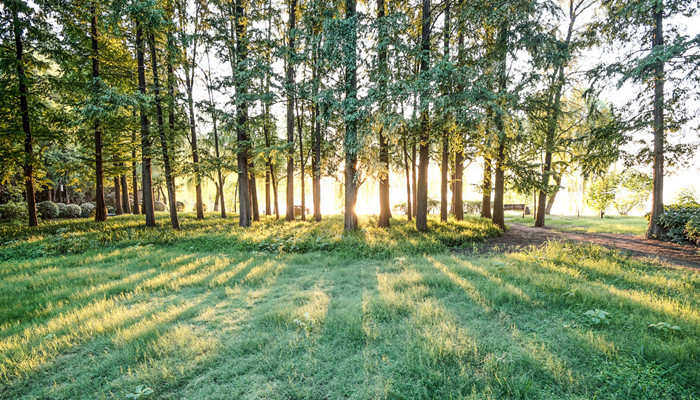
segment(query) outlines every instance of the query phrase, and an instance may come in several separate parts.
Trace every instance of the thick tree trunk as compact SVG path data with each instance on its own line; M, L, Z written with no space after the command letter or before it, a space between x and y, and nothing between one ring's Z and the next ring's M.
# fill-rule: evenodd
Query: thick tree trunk
M14 33L18 81L22 127L25 136L24 141L24 153L23 172L25 184L25 191L28 213L28 226L38 226L33 176L33 141L30 124L27 94L26 78L24 69L22 33L18 13L18 5L11 2L12 6L13 29Z
M384 123L379 128L378 136L379 142L379 162L380 166L379 177L379 208L378 227L389 227L390 223L390 191L389 174L390 170L388 141L385 135ZM380 105L379 110L380 118L384 118L386 113L386 105L387 69L387 47L386 43L387 39L385 15L385 0L377 0L378 38L379 44L377 52L378 71L379 77Z
M499 139L499 145L496 162L495 180L494 189L494 194L493 215L492 219L494 223L502 229L505 229L504 216L504 209L503 205L504 201L504 161L505 139Z
M169 209L171 224L174 229L179 229L179 223L177 213L176 198L174 180L172 169L170 162L169 146L165 131L160 94L160 84L159 77L157 51L154 34L150 31L148 38L151 56L151 63L153 80L154 100L156 108L156 115L162 153Z
M141 133L142 161L142 189L143 209L146 219L146 226L152 227L156 225L155 220L153 197L151 165L151 146L150 127L148 117L148 113L145 106L142 101L140 105ZM137 57L138 79L139 91L142 97L146 96L145 64L144 59L144 54L143 33L141 23L137 17L136 26L136 43Z
M352 231L358 229L358 220L355 211L357 188L357 179L356 172L358 144L357 139L357 121L356 117L357 87L357 58L356 50L357 42L356 19L356 0L345 0L346 8L346 21L352 21L348 33L348 40L344 43L345 69L345 113L344 117L346 130L344 139L345 161L345 184L344 231Z
M665 81L663 61L657 61L655 66L654 89L654 104L653 115L654 119L653 126L654 130L653 165L652 207L649 219L649 223L646 234L646 238L660 238L663 234L662 228L658 223L658 218L664 213L663 196L664 152L665 131L664 112L664 85ZM663 48L664 44L663 31L663 2L655 2L656 6L654 10L654 22L653 49Z
M250 145L248 131L248 106L247 101L243 100L238 104L237 111L237 124L236 128L238 145L237 163L238 167L239 206L239 225L243 227L251 226L252 212L250 201L249 172L248 150ZM236 48L236 54L238 68L245 68L245 64L247 56L247 22L244 10L243 0L236 0L235 5L235 17L237 45ZM245 71L237 71L236 88L236 93L241 99L245 99L247 92L247 83L240 80Z
M290 54L286 67L287 115L287 140L288 144L287 159L286 206L286 220L291 221L295 219L294 212L294 96L295 89L294 84L295 78L293 61L295 45L294 31L296 28L296 18L297 0L289 0L289 20L287 36L288 36L288 47Z
M420 96L421 108L420 135L420 144L419 148L420 158L419 164L416 209L416 229L419 231L427 231L428 181L428 169L430 156L429 152L430 140L430 132L428 112L428 96L425 87ZM431 9L430 0L422 0L421 54L420 63L420 74L426 74L428 70L430 61L429 55L430 49L430 45Z
M114 176L113 178L114 190L115 215L121 215L125 212L123 212L122 203L122 199L120 187L120 181L118 176Z

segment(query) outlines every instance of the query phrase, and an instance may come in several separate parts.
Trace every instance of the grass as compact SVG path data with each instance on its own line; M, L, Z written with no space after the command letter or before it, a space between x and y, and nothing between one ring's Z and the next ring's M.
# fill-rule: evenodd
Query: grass
M545 226L565 231L596 233L613 233L639 236L643 235L646 231L648 223L644 217L630 216L607 216L602 219L598 217L586 216L582 217L550 215L546 217ZM509 222L531 225L534 223L532 216L525 217L519 216L506 216L506 221Z
M104 240L110 229L76 221L48 224L34 230L6 228L13 235L0 249L0 398L297 399L428 399L441 398L700 399L700 273L685 269L663 268L598 247L549 243L546 247L507 254L471 255L449 251L459 237L470 240L462 248L494 232L489 222L474 219L461 224L432 222L433 233L420 235L399 219L388 233L369 227L357 235L337 236L343 221L334 217L320 224L298 223L287 225L267 220L247 232L235 227L233 220L221 221L211 216L203 223L184 217L182 233L170 234L165 228L141 229L132 217L113 218L109 224L115 233ZM66 234L102 244L59 253L46 243L63 240ZM280 252L267 246L275 237L278 242L294 241Z

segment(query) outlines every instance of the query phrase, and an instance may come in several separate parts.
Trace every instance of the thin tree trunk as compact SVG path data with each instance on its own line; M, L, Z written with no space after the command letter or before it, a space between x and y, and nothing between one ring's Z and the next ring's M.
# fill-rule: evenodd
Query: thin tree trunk
M664 132L665 128L664 117L664 62L660 59L655 65L654 88L654 105L653 114L654 118L653 127L654 131L653 162L653 173L652 206L649 222L646 234L646 238L658 238L662 236L663 230L658 222L658 218L664 213L663 198L664 151ZM654 19L653 51L664 47L663 28L663 1L655 2L655 6L653 15Z
M441 172L441 202L440 217L441 221L447 221L448 213L448 179L449 157L449 134L447 130L443 128L442 137L442 149ZM445 4L445 9L443 35L443 56L446 61L449 61L450 18L450 3L448 0ZM449 90L446 84L444 90L444 95L447 97Z
M126 176L122 174L121 176L120 174L121 191L122 197L122 205L123 211L126 215L127 214L131 213L131 208L129 202L129 196L128 189L127 180ZM123 168L123 163L121 165Z
M417 167L416 163L417 159L417 150L415 138L412 139L411 157L412 184L411 186L412 190L412 214L414 218L416 216L417 208L416 203L417 205Z
M453 204L455 219L460 221L464 219L463 192L464 161L464 152L463 148L461 148L455 152L455 169L454 192L454 206Z
M95 221L105 221L107 216L106 206L104 196L104 176L102 150L103 145L102 140L102 133L100 128L99 121L95 118L94 125L95 157L96 175L96 206ZM92 60L92 76L93 80L98 80L100 76L99 71L98 45L97 16L95 2L91 2L91 40L92 52L91 56Z
M546 209L545 211L546 215L550 215L555 199L560 187L562 178L561 175L556 175L555 178L555 182L556 186L555 190L551 193L547 202Z
M288 143L287 162L287 179L286 204L287 208L286 213L286 220L291 221L295 219L294 212L294 90L294 80L295 82L293 59L295 51L295 44L294 31L296 28L296 16L297 0L289 0L289 9L288 13L289 17L288 36L289 59L287 60L286 71L287 109L287 139Z
M303 107L299 108L299 102L296 103L297 115L297 127L299 138L300 169L300 178L301 200L301 220L306 220L305 209L305 166L303 150Z
M25 185L25 191L28 213L28 226L37 226L38 222L35 197L33 175L33 165L34 161L33 146L33 140L30 125L28 99L27 101L28 91L26 85L26 78L24 68L23 52L22 29L19 24L18 5L12 2L12 10L13 26L16 51L16 56L20 104L20 108L22 120L22 126L25 137L24 142L24 157L23 170Z
M137 165L136 156L136 133L134 129L132 132L131 143L132 147L131 160L132 183L133 199L132 213L137 216L140 212L138 193Z
M165 176L169 209L171 224L174 229L179 229L179 224L177 212L173 172L171 167L170 160L168 140L165 133L162 108L160 94L160 86L158 66L157 51L155 40L153 32L150 32L148 36L149 48L150 46L152 74L154 83L154 99L156 107L156 115L161 146Z
M378 135L379 143L379 162L380 166L379 177L379 205L380 210L378 220L378 227L390 227L390 209L389 156L388 141L384 134L385 130L383 122L379 129ZM377 0L378 38L379 44L377 52L380 94L380 109L379 107L380 118L384 118L386 113L386 98L387 74L388 70L387 65L387 47L386 43L387 39L385 15L386 13L384 0Z
M318 62L318 54L319 50L317 47L315 50L312 73L313 91L313 103L312 116L313 120L312 151L312 188L313 194L314 216L314 221L321 221L322 218L320 206L321 202L321 143L322 139L321 132L321 126L319 105L316 99L319 91Z
M243 100L238 103L237 112L237 124L236 128L238 145L237 163L238 167L239 201L240 201L239 220L239 225L243 227L247 227L251 225L252 213L250 201L249 173L248 162L249 136L247 130L248 126L248 105L245 99L247 92L247 83L241 81L245 71L237 70L236 87L236 93L239 98ZM236 0L235 5L235 13L236 35L237 41L236 52L238 69L245 68L248 49L247 48L247 22L244 10L243 0Z
M259 203L257 193L257 188L256 179L254 171L255 171L254 164L251 162L249 165L249 184L251 195L251 200L253 221L260 221L259 210Z
M356 173L358 144L357 137L356 103L357 99L357 69L356 48L357 42L356 19L356 0L345 0L346 8L346 21L351 22L348 31L348 40L344 43L345 69L345 91L346 107L344 116L346 128L344 141L345 159L345 184L344 231L352 231L358 229L358 220L355 211L357 188L357 178Z
M428 182L429 152L430 132L428 110L427 102L429 101L427 91L423 89L420 96L421 108L420 135L420 144L419 148L420 158L419 164L416 209L416 229L419 231L427 231ZM422 0L421 54L420 61L420 74L426 74L428 70L430 62L429 54L430 50L431 5L429 0Z
M141 101L140 108L141 130L142 162L142 189L143 209L146 219L146 226L152 227L156 225L155 220L153 197L151 166L151 156L150 158L151 147L150 128L147 111L145 105ZM144 54L143 33L139 15L136 22L136 43L139 91L142 97L146 97L146 88Z
M219 211L219 207L220 191L221 193L220 187L217 182L216 184L215 182L216 193L215 191L215 196L214 211L217 212Z
M411 221L413 213L412 210L412 196L410 176L410 169L408 160L407 141L406 133L404 130L403 145L403 150L405 173L406 178L407 200L407 206L406 213L408 221Z
M492 189L491 182L492 177L491 164L492 161L490 157L485 156L484 159L483 175L482 186L482 197L481 218L491 218L491 191Z
M505 229L503 202L504 202L504 178L505 146L506 136L503 113L500 109L496 114L495 124L498 136L498 150L496 158L495 173L494 200L493 222L502 229ZM503 103L503 97L507 88L507 77L506 73L507 63L507 39L508 31L505 26L499 29L497 40L497 48L500 54L498 69L499 101Z
M120 181L118 176L114 176L113 178L114 188L114 192L115 214L117 215L121 215L125 212L123 212L122 203L122 199L120 187Z

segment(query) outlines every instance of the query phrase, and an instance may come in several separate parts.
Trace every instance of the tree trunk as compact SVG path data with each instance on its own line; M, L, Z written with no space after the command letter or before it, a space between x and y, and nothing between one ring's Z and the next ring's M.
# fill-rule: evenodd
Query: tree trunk
M313 89L312 98L313 96L312 111L313 130L312 141L312 184L314 215L313 217L315 221L321 221L322 218L320 206L321 202L321 143L322 139L321 132L321 125L319 103L317 99L320 85L318 73L319 51L320 53L319 45L320 41L314 41L314 48L312 74ZM314 32L317 36L320 28L317 25Z
M158 65L157 52L155 40L153 32L149 32L148 39L151 56L151 63L153 80L154 100L156 108L156 115L162 153L168 201L171 224L174 229L179 229L179 223L177 213L176 198L173 173L171 168L169 150L168 140L165 133L162 108L160 96L160 87Z
M429 112L427 104L429 100L427 92L424 87L420 95L421 110L420 133L420 144L419 148L420 158L419 164L416 209L416 229L419 231L427 231L428 176L430 136L430 131L428 113ZM429 55L430 49L430 35L431 19L430 0L422 0L422 13L421 44L422 50L420 58L420 74L426 74L428 70L430 61Z
M449 158L449 134L447 130L443 128L442 137L442 148L441 171L441 199L440 218L442 222L447 221L448 213L448 180ZM444 24L443 33L443 56L446 61L449 61L450 18L450 3L448 0L445 4ZM446 84L443 90L443 95L447 96L449 91L449 90Z
M505 153L505 143L507 139L505 130L503 110L499 110L496 114L495 123L498 136L498 149L496 161L494 196L493 222L502 229L505 229L503 204L504 200L504 175ZM503 105L505 93L507 89L507 70L507 39L508 31L504 25L499 30L497 40L497 49L499 53L498 77L499 101Z
M562 179L561 174L555 176L555 181L556 187L550 196L547 202L545 213L546 215L550 215L551 214L551 210L552 208L557 194L560 189L561 181Z
M265 161L265 215L271 215L271 206L270 202L271 198L270 194L271 184L271 179L273 170L272 163L268 154ZM269 149L271 145L270 135L269 128L269 113L268 104L264 104L264 113L263 130L266 148Z
M153 197L151 166L151 147L150 128L147 111L145 105L141 101L140 106L141 132L142 160L142 189L143 209L146 219L146 226L152 227L156 225L155 220ZM139 15L136 22L136 43L139 91L142 97L146 97L146 88L144 54L143 33Z
M385 130L383 122L379 128L378 136L379 146L379 163L380 167L379 176L379 208L378 227L389 227L390 223L390 201L389 197L390 193L389 172L390 171L388 141L384 134ZM386 116L387 58L387 37L385 15L385 0L377 0L378 47L377 54L379 89L380 96L379 100L380 104L379 108L380 120Z
M505 229L504 216L504 209L503 205L504 201L504 161L505 139L499 139L499 145L496 163L494 194L493 215L492 219L494 223L502 229Z
M251 195L251 199L252 213L253 221L260 221L259 210L259 203L257 193L257 188L256 179L254 171L255 171L254 164L251 162L249 165L249 184Z
M193 88L196 65L197 42L195 36L193 48L193 52L190 67L190 60L186 60L184 64L184 70L189 116L190 140L191 149L195 182L195 208L198 219L204 219L204 211L202 195L200 167L196 127L196 120L194 112Z
M295 43L296 16L297 0L289 0L289 9L288 13L289 17L288 34L288 47L290 54L286 67L287 115L287 138L288 146L287 157L286 208L286 220L291 221L295 219L294 212L294 91L295 93L294 83L295 79L293 62Z
M357 42L356 19L356 0L345 0L346 8L346 21L351 22L348 32L348 40L344 43L345 69L345 96L344 115L346 131L344 140L345 162L345 187L344 228L345 232L356 230L358 226L358 221L355 211L357 188L357 179L356 172L358 145L357 140L357 67L356 50Z
M660 238L663 233L662 227L658 223L658 218L664 213L663 196L664 152L664 133L665 129L664 116L664 61L658 60L655 65L654 88L654 104L653 115L654 119L653 126L654 130L653 167L652 208L649 219L649 223L646 234L646 238ZM664 47L663 28L663 1L655 2L654 17L653 51Z
M404 130L403 145L403 150L405 173L406 178L407 200L407 204L406 213L408 221L412 221L412 195L410 177L410 171L408 159L407 142L406 132Z
M133 201L133 205L131 210L134 215L139 215L140 211L138 196L137 166L136 159L136 134L135 130L132 130L131 141L132 150L131 155L131 163L132 181Z
M215 191L215 196L214 211L217 212L219 211L219 206L220 192L220 187L217 182L216 184L215 182L216 193Z
M492 176L491 165L492 161L490 157L484 156L483 178L482 183L482 197L481 218L491 218L491 192L492 188L491 183Z
M104 198L104 176L102 150L103 146L102 139L102 133L100 128L99 121L95 118L94 125L95 157L96 175L96 193L95 197L96 205L95 221L105 221L107 216L106 206ZM100 76L99 71L98 44L97 19L97 14L94 1L91 4L91 40L92 52L91 56L92 60L92 76L93 80L98 80Z
M131 210L129 202L129 197L127 181L126 176L122 174L119 178L120 179L121 189L122 208L124 213L127 214L131 213ZM122 167L123 167L123 163L120 163Z
M299 136L299 143L300 165L300 179L301 201L301 220L306 220L305 209L305 166L303 150L303 107L299 108L299 102L296 103L297 115L297 128Z
M417 208L416 203L417 205L417 162L416 164L417 158L417 149L416 142L414 137L412 141L411 156L411 162L412 182L411 186L412 190L412 214L414 218L416 216Z
M117 215L121 215L125 212L123 212L122 203L122 199L120 187L120 181L118 176L114 176L113 178L114 188L114 192L115 214Z
M243 0L236 0L235 5L235 18L237 43L236 50L237 61L236 94L241 99L238 103L237 112L237 124L236 128L238 145L237 163L238 167L239 201L240 208L239 213L239 225L243 227L251 226L252 212L250 201L250 196L248 159L249 157L248 150L250 146L249 137L247 130L248 126L248 105L245 99L247 92L247 82L242 82L242 77L246 71L241 69L245 69L247 54L247 18L245 15Z
M455 169L454 192L454 211L455 219L460 221L464 219L463 192L464 161L464 150L461 148L455 152Z
M18 13L18 5L12 1L12 9L13 27L16 51L16 56L20 104L23 131L25 136L24 141L24 157L23 170L25 185L25 191L28 213L28 226L37 226L38 222L35 197L33 175L33 165L34 161L33 148L33 140L30 126L29 111L27 96L26 78L24 69L23 54L22 27L21 29Z

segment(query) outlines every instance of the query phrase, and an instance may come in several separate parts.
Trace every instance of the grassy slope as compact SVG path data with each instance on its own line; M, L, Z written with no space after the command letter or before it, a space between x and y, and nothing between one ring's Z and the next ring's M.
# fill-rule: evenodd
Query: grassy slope
M592 233L610 233L627 234L639 236L645 233L647 226L647 222L644 217L628 216L607 216L604 218L585 216L587 217L563 216L551 215L546 218L546 226L567 231L585 232ZM506 216L507 222L511 222L529 225L533 224L533 217L511 216Z
M457 238L475 238L491 233L489 224L475 219L461 226L432 224L437 232L423 238L399 220L386 236L371 228L357 236L342 238L331 235L342 222L337 217L313 229L302 223L294 241L285 226L268 221L254 234L244 234L230 221L225 225L211 218L203 224L185 218L185 232L172 239L166 231L128 228L133 218L114 218L115 232L135 230L127 236L106 240L100 230L81 237L105 246L87 245L85 252L64 255L44 242L67 240L60 224L43 228L44 234L0 246L0 382L0 398L123 398L147 386L155 392L147 398L229 399L406 398L624 398L675 399L700 397L698 362L700 354L700 275L688 270L660 269L596 247L550 244L547 248L506 255L460 256L444 251ZM589 308L609 311L608 323L596 324L584 314ZM264 245L273 240L297 243L284 253L268 250ZM649 329L648 324L663 321L680 326L680 332ZM12 235L26 237L21 229Z

